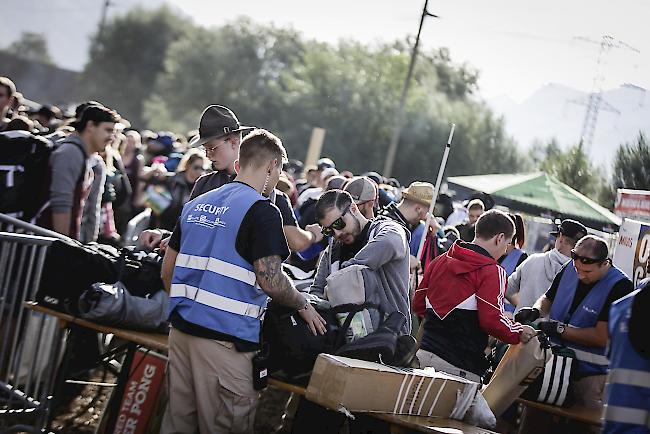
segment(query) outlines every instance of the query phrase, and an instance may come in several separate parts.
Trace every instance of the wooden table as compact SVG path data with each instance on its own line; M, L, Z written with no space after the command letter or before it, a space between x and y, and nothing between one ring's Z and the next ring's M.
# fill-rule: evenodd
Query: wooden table
M141 346L167 353L168 349L168 335L157 333L133 331L99 324L53 310L39 305L33 302L28 302L24 305L29 309L47 314L59 319L64 327L76 325L102 333L112 334L133 344L129 349L131 356L138 346ZM400 434L414 431L419 432L442 434L496 434L491 431L480 428L455 420L421 416L399 415L379 413L366 413L370 416L389 423L392 433ZM306 388L283 382L273 378L269 378L269 385L290 392L304 396ZM114 394L117 398L118 405L122 395L121 391L124 387L122 380L118 377L118 383ZM108 428L112 426L109 420Z
M363 413L369 416L386 422L390 424L391 433L400 434L414 431L419 432L442 434L495 434L491 431L473 426L457 420L420 416L390 414L384 413ZM287 383L273 378L268 378L269 385L290 392L304 396L306 389L303 387Z
M593 432L594 427L602 427L602 411L597 409L574 406L565 408L527 400L520 398L516 401L523 405L523 410L519 429L519 433L524 434L547 433L553 429L568 430L572 432Z

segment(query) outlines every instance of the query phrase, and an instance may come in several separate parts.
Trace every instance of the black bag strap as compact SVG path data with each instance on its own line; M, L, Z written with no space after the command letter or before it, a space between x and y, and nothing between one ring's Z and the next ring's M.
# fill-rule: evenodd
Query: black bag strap
M377 309L383 318L383 311L378 304L368 302L360 304L344 304L331 308L331 313L348 313L343 323L339 328L334 350L340 348L343 344L345 336L355 314L364 310L365 309Z

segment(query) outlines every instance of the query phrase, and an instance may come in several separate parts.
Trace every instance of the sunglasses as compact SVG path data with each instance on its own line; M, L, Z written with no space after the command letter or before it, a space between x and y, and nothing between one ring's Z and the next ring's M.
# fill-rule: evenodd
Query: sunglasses
M192 169L196 171L203 170L203 166L201 165L195 165L191 167Z
M579 255L574 251L576 250L571 250L571 259L579 261L586 265L589 265L603 262L608 259L606 258L599 258L597 259L583 256Z
M345 228L346 224L343 218L346 215L350 208L351 204L349 204L342 213L340 217L335 220L331 225L322 227L321 232L323 235L329 237L334 235L334 230L341 230Z

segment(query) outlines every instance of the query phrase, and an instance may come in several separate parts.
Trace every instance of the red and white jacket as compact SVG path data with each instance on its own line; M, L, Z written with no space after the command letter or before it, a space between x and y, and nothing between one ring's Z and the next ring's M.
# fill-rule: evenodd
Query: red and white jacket
M420 316L427 316L421 348L434 353L456 366L482 375L487 363L483 355L489 334L503 342L513 344L519 343L522 325L511 320L504 314L504 296L507 284L507 278L505 270L479 246L458 241L447 252L434 259L426 268L423 279L415 293L413 301L413 310Z

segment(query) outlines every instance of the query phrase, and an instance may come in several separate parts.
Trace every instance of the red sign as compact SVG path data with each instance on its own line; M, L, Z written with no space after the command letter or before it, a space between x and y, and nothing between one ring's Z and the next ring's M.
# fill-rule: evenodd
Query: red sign
M650 218L650 191L625 189L618 189L615 207L615 214L621 217L634 218Z
M131 372L122 400L114 431L114 434L144 434L148 424L164 378L166 359L162 356L152 353L137 351L134 356L133 362L130 368Z

